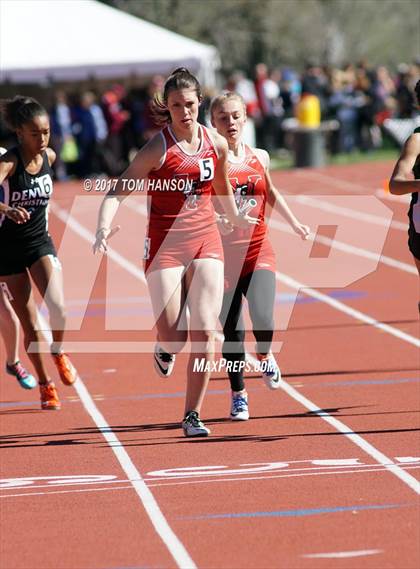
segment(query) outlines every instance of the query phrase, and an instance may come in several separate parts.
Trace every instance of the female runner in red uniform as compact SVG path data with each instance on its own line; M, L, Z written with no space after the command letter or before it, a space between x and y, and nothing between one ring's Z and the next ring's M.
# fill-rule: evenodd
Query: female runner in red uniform
M229 145L228 162L228 176L234 190L239 211L247 211L258 217L259 225L246 228L233 228L223 215L219 217L225 257L225 291L221 316L225 339L223 347L223 354L229 365L228 370L232 390L231 415L232 420L245 420L249 419L248 399L243 377L243 366L239 362L245 362L244 343L245 332L241 313L243 297L247 298L255 338L257 355L261 363L263 379L270 389L277 389L280 385L281 374L270 348L273 336L273 312L275 293L275 255L267 234L267 226L265 222L265 206L267 201L279 211L299 236L306 240L310 232L309 227L301 224L291 212L284 199L273 185L269 173L269 155L265 150L249 147L240 141L246 118L245 104L241 96L235 93L227 92L216 97L211 103L211 119L219 134L225 137Z
M157 326L158 340L155 349L155 368L160 375L167 377L172 372L175 356L184 346L188 336L185 318L186 303L190 312L190 335L192 350L188 364L185 415L182 424L185 436L207 436L210 431L201 421L199 414L210 375L209 371L194 371L193 363L196 358L212 361L214 351L214 334L223 298L223 250L211 201L212 185L218 195L223 195L226 214L231 223L242 227L257 224L258 220L239 214L227 176L227 145L222 136L208 130L197 122L199 106L202 97L199 82L187 69L179 68L165 82L162 101L155 101L155 114L165 127L143 147L111 192L106 197L100 210L94 251L106 251L107 241L118 228L111 229L111 223L121 200L128 194L123 191L123 179L146 180L149 198L149 225L145 245L145 270Z

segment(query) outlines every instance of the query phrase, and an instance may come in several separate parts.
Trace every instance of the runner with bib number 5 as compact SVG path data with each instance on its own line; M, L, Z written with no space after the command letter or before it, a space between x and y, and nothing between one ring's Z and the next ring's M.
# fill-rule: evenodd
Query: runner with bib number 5
M223 250L211 199L212 185L218 195L222 196L226 214L231 223L242 227L257 224L258 220L238 213L231 187L227 178L227 143L221 136L198 123L198 110L202 98L200 83L186 68L178 68L166 81L162 98L155 99L153 108L156 120L163 129L144 146L116 185L115 190L108 193L101 207L94 251L106 251L108 239L118 227L111 229L111 223L121 200L128 195L123 190L123 179L147 180L149 204L149 223L145 246L145 271L155 316L158 335L154 356L155 370L165 378L171 374L177 353L181 351L187 341L188 329L185 310L187 305L190 313L189 331L192 348L187 369L187 385L183 428L185 436L207 436L210 432L200 419L200 411L210 375L208 371L193 371L194 358L203 358L211 362L214 358L214 335L223 297Z

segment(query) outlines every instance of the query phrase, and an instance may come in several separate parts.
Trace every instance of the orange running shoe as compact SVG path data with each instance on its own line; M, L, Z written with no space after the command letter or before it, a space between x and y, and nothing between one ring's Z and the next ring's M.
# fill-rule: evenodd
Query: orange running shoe
M44 410L61 410L61 403L58 396L54 383L50 382L46 384L39 384L40 390L41 408Z
M63 352L57 354L52 354L53 358L59 374L61 381L66 385L73 385L77 378L77 372L70 360L68 356Z

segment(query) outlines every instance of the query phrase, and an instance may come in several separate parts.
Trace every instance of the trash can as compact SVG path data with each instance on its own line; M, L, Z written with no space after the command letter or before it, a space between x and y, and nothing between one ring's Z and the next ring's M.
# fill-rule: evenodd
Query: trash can
M295 167L317 167L325 165L325 141L323 133L320 129L321 123L321 114L319 98L313 94L309 93L303 93L296 107L296 116L298 121L298 125L294 132L294 143Z
M290 147L294 154L294 167L320 167L326 164L328 141L329 135L339 129L339 124L337 120L322 121L318 128L310 128L301 126L296 118L288 118L283 121L282 126L283 131L291 137Z
M325 165L326 161L325 142L325 138L323 130L319 128L310 129L297 127L294 132L294 167L320 167Z

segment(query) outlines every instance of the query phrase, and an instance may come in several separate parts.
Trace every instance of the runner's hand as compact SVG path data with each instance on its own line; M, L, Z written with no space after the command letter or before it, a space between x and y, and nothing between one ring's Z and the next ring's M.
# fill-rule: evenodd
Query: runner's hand
M5 213L5 216L17 224L22 224L27 222L30 218L30 213L24 208L20 206L16 206L18 207L12 207L8 209Z
M234 223L232 224L243 229L250 228L250 226L257 225L259 224L259 220L260 219L249 216L248 214L244 215L239 214L235 219Z
M120 226L117 226L111 229L109 228L103 228L99 229L96 233L95 242L93 245L93 253L95 254L98 252L106 254L107 250L108 240L120 230Z
M219 231L221 235L227 235L231 233L234 229L233 225L231 223L224 215L218 215L217 218L217 224Z
M293 226L294 231L304 240L307 240L310 234L310 227L302 224L301 223L297 223L297 224Z

